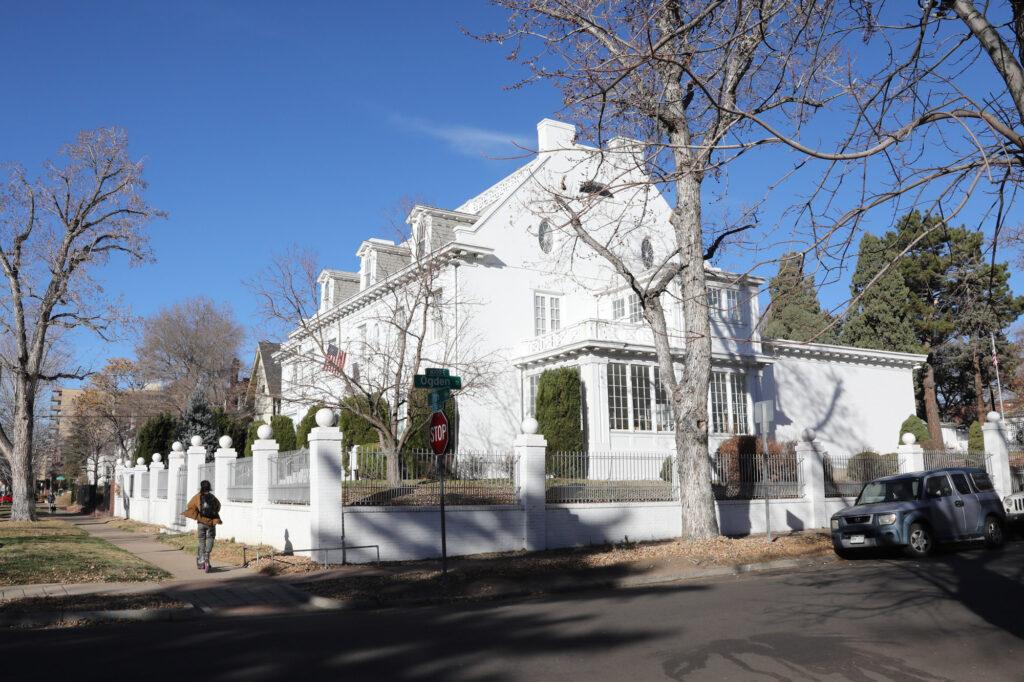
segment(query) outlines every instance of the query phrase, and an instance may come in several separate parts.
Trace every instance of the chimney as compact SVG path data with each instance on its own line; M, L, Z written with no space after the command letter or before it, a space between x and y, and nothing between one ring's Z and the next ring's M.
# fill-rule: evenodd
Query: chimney
M576 130L574 125L546 118L537 124L538 136L538 152L546 152L573 147L575 140Z

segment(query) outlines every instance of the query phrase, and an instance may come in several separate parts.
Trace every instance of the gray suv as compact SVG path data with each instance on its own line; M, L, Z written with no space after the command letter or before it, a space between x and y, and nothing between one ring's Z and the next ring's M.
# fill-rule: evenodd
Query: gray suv
M858 550L885 548L902 548L908 556L919 558L929 555L937 543L983 539L989 548L1000 547L1004 541L1005 511L988 475L983 469L957 467L918 473L901 474L877 479L865 484L854 505L834 514L831 519L831 533L834 550L840 557L847 557Z

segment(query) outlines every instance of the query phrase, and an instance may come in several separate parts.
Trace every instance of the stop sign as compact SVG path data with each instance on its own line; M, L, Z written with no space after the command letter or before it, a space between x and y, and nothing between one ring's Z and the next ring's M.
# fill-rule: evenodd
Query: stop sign
M431 417L430 424L430 440L432 449L435 455L439 455L444 454L447 449L449 441L449 427L447 418L443 412L434 412Z

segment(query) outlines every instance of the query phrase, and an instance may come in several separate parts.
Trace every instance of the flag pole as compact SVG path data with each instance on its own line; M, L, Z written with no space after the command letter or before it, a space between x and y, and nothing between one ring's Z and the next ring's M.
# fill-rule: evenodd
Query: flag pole
M992 360L995 368L997 388L999 395L1000 413L1001 421L1005 421L1005 413L1001 383L998 360L994 337L994 333L990 332L990 337L992 348Z

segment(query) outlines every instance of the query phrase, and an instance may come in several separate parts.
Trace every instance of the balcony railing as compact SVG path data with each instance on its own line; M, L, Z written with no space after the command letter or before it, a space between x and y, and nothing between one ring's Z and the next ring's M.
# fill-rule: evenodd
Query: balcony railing
M643 323L630 323L623 320L611 320L589 319L530 339L522 344L520 356L528 356L579 343L594 342L599 344L608 343L621 343L635 345L653 346L653 338L651 330Z

